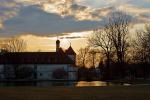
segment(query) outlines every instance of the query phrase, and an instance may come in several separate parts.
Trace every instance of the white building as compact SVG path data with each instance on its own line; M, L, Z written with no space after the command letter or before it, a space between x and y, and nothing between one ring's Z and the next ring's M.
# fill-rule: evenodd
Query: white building
M16 66L20 66L17 68L25 67L32 68L33 70L32 76L29 78L40 80L77 80L77 68L75 65L76 54L72 48L71 46L66 50L64 52L60 46L60 42L58 39L56 42L56 52L20 52L10 53L6 52L4 53L0 53L0 78L14 78L16 74L15 75L14 67ZM26 70L22 70L24 71ZM23 73L25 72L21 72Z

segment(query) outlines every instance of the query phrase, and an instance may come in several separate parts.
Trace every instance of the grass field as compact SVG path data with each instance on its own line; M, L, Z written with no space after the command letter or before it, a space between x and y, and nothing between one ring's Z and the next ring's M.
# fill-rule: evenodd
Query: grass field
M0 100L150 100L150 86L112 86L108 87L1 87L0 90Z

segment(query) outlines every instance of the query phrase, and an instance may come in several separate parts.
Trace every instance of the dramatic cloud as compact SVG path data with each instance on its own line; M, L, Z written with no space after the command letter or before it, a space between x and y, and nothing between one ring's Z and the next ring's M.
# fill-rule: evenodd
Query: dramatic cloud
M134 6L130 4L123 4L125 5L120 5L118 8L118 9L123 10L130 14L135 18L137 22L141 22L143 23L147 22L145 23L150 23L150 8L145 8Z
M103 20L110 15L110 13L117 10L121 10L125 11L130 15L137 21L135 22L141 23L150 22L150 6L149 8L150 3L149 0L142 0L142 4L140 0L0 0L0 35L14 35L27 32L32 33L43 35L53 33L73 32L76 31L84 31L99 27L103 25Z
M17 14L18 8L19 7L17 3L12 0L1 0L0 3L0 22L1 22L10 18L11 18Z
M61 1L57 2L56 1L52 3L45 3L41 5L41 8L45 11L51 13L56 13L63 17L66 16L73 16L77 19L75 20L96 20L101 18L97 18L92 14L95 13L95 9L94 9L90 7L85 6L77 4L77 1L70 0L66 1L68 0L64 0L63 2L60 0Z
M51 33L65 33L79 31L91 30L94 28L101 26L103 26L104 22L102 21L78 21L74 19L76 18L69 16L64 18L56 14L52 13L47 13L42 10L36 6L31 6L29 7L25 7L21 9L17 16L13 17L13 18L6 21L5 20L4 26L5 28L0 31L1 35L14 35L22 33L33 33L39 35L47 35Z

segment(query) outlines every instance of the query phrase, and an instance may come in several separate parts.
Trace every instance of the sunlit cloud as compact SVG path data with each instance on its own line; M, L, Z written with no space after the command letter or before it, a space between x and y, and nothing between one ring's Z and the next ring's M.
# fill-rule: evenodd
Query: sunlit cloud
M13 35L24 33L28 33L29 32L41 35L46 35L54 33L59 33L59 35L64 32L68 32L68 33L77 31L77 32L91 30L98 27L98 25L101 27L105 24L102 24L104 18L105 19L112 12L118 10L122 10L126 12L130 15L135 19L137 23L145 23L150 22L150 9L149 4L150 4L149 0L142 0L142 4L140 0L1 0L0 3L0 31L1 29L5 29L8 31L1 31L1 34L5 34L9 35L13 32L12 36ZM32 6L36 7L41 10L40 13L30 14L33 16L28 16L29 18L24 17L23 15L19 16L23 8L28 7L30 8ZM68 31L65 27L65 29L62 29L59 24L61 23L65 26L72 31ZM46 17L46 18L50 18L52 16L58 17L45 20L45 15ZM26 17L30 11L30 9L28 12L24 13ZM40 23L39 18L42 20L41 25L37 25ZM48 26L52 26L51 31L50 31ZM87 23L93 25L90 25L86 26ZM101 24L97 24L101 21L102 21ZM84 24L77 24L79 23L83 23L84 21ZM80 25L80 28L76 27ZM40 14L44 14L40 16L39 17ZM16 19L18 21L13 21ZM67 21L66 23L66 19L68 19ZM7 25L10 24L11 22L11 25ZM31 22L32 19L32 24ZM74 23L72 24L69 23ZM60 26L58 27L55 26ZM39 28L36 27L41 27Z
M121 5L120 4L119 9L124 10L127 12L131 13L135 15L135 14L138 15L142 13L150 13L150 8L140 8L136 6L134 6L130 4L125 4L127 5Z
M102 4L106 6L107 4L107 7L118 5L122 5L123 4L125 5L129 3L130 2L133 2L133 4L135 3L132 1L136 1L134 0L98 0L100 1L96 0L2 0L0 4L1 5L7 7L12 8L22 5L26 6L29 5L37 5L41 6L41 8L47 12L53 12L58 13L64 15L62 14L71 15L75 15L80 16L79 15L88 16L84 14L87 13L88 13L89 16L90 14L90 12L94 12L95 11L91 6L90 8L90 5L93 1L94 5L98 4L102 5ZM80 4L84 4L83 2L90 4L89 5L89 6L84 6ZM76 12L80 12L80 14L78 15L79 14L77 13L73 13ZM102 6L97 9L103 8L103 6ZM145 0L143 1L148 2L148 0Z
M123 10L124 8L128 10L125 10L130 12L132 11L134 12L132 13L138 12L138 9L141 13L141 9L140 9L137 4L137 11L133 11L132 6L133 8L134 6L135 0L3 0L0 2L0 6L5 8L5 10L3 10L3 14L0 15L4 16L0 19L5 18L5 19L10 18L16 15L17 11L18 10L20 6L25 6L38 5L46 12L50 13L54 13L58 14L63 17L66 16L73 16L78 20L97 20L101 19L102 16L107 16L108 12L107 10L105 13L104 9L101 13L101 9L106 8L114 7L113 8L112 10L114 10L114 8L118 9L122 8ZM92 3L93 2L96 7L97 4L102 5L97 7L99 8L93 8ZM131 1L134 4L129 5L128 5ZM144 0L144 2L148 2L148 0ZM88 5L83 5L87 3ZM148 10L150 9L146 9L144 10ZM6 8L7 8L9 9L6 10ZM109 10L110 12L110 9Z
M41 1L37 0L15 0L15 2L18 2L16 3L21 4L25 6L26 4L26 6L29 5L27 6L34 5L39 5L41 8L42 9L47 12L50 13L56 13L63 17L66 16L73 16L78 20L96 20L100 19L100 16L98 11L97 13L97 9L95 9L89 6L86 6L80 5L80 2L83 2L83 0L45 0Z
M140 23L146 22L150 22L150 8L143 8L131 5L132 4L128 4L124 5L120 5L118 8L118 9L123 10L130 14L135 18L137 22L142 22Z
M11 18L17 14L18 9L19 5L15 2L12 0L1 0L0 3L0 20L3 21L7 20L7 19Z

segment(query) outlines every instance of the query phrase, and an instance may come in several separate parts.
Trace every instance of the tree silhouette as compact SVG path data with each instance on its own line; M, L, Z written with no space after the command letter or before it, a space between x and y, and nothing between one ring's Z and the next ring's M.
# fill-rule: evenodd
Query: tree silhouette
M129 25L131 20L130 16L129 16L125 13L121 11L116 12L112 13L113 14L109 17L109 21L107 25L106 24L106 28L110 31L108 31L109 35L109 37L113 43L113 45L115 49L117 57L118 64L119 63L123 63L125 60L125 54L129 46L129 44L127 40L128 39L127 35L129 34Z
M81 67L85 67L86 66L85 63L86 62L89 50L89 47L84 47L86 48L80 48L79 50L79 54L77 56L77 65Z
M7 51L10 52L21 52L26 50L26 42L24 40L17 38L13 38L5 40L4 44L2 44L2 48Z
M141 30L137 30L136 33L136 40L134 42L134 49L135 55L134 60L136 60L136 62L141 63L150 63L150 41L149 43L150 39L150 25L145 25L145 28Z

